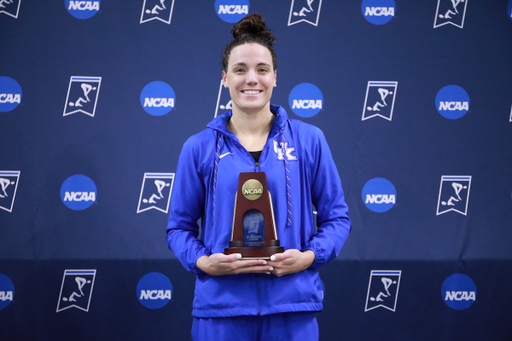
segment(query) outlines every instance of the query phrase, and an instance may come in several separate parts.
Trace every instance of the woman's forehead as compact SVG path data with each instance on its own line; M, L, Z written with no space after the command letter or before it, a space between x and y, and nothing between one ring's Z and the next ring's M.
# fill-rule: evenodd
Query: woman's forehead
M243 63L247 64L249 62L257 64L263 63L265 64L272 65L272 57L270 51L265 47L259 44L255 43L246 43L233 48L230 54L229 61L230 65L236 64Z

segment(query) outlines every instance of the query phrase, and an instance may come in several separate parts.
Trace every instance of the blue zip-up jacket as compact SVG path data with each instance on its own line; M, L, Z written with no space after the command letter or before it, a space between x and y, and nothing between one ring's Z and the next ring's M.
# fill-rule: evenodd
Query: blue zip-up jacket
M283 108L271 104L271 110L276 116L258 163L240 143L238 139L226 126L232 114L228 112L212 120L204 131L192 136L185 142L179 160L173 189L167 233L167 244L187 270L197 274L192 316L207 318L322 310L322 287L317 269L338 255L351 229L351 225L338 172L323 133L317 127L289 118ZM201 256L224 252L231 238L233 213L239 172L264 171L267 176L268 188L272 196L278 240L285 249L312 250L315 254L315 262L307 269L298 273L279 277L263 274L249 274L210 276L196 266L196 262ZM289 186L287 190L285 172L285 161L290 175ZM317 211L317 227L314 226L313 210ZM287 195L290 199L291 215L288 211Z

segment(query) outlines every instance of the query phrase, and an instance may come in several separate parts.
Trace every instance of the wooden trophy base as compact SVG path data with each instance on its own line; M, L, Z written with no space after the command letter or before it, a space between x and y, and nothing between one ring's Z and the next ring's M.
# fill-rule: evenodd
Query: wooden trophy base
M224 253L227 255L235 253L239 253L242 255L242 259L270 259L271 256L276 253L280 253L284 252L284 247L280 246L278 240L269 240L265 242L270 242L277 245L261 246L252 246L244 247L243 244L240 246L235 246L241 244L233 241L232 241L229 248L225 248Z
M247 259L260 259L269 260L272 255L276 253L280 253L284 252L284 248L277 246L270 247L238 247L226 248L224 253L227 255L229 254L238 253L242 254L242 260Z

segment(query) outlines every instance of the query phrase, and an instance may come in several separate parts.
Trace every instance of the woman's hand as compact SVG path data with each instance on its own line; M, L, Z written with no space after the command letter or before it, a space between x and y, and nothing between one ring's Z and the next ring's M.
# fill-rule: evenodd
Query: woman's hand
M227 255L220 253L216 253L209 256L203 256L198 259L196 263L197 267L206 273L212 276L229 275L247 273L254 273L273 274L279 277L290 274L296 273L306 269L315 261L315 255L313 251L309 250L302 252L296 249L289 249L282 253L277 253L271 256L271 261L259 260L241 260L241 254L233 254Z
M289 249L282 253L277 253L271 256L271 260L267 262L271 267L269 272L279 277L290 274L296 273L306 269L314 262L316 257L314 251L308 250L302 252L296 249Z
M269 272L270 267L265 260L241 260L241 254L233 254L227 255L220 253L216 253L209 256L201 256L196 262L197 267L206 273L212 276L228 275L246 273L262 273L264 274Z

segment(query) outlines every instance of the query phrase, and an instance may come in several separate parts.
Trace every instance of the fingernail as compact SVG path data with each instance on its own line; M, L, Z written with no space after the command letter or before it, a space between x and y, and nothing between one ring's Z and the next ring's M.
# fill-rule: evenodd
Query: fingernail
M263 261L263 265L266 265L268 263L265 261Z
M242 257L242 255L240 254L236 254L236 258L239 259L243 258Z
M274 270L272 266L271 268L270 266L269 271L273 271Z
M267 276L268 275L272 274L270 272L266 272Z
M275 256L272 255L270 258L271 261L274 261L276 259Z

